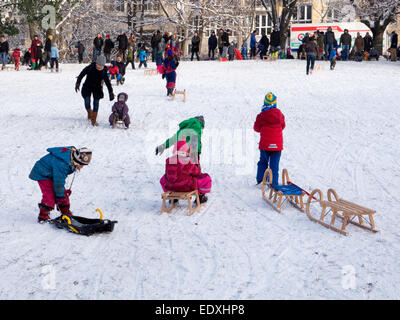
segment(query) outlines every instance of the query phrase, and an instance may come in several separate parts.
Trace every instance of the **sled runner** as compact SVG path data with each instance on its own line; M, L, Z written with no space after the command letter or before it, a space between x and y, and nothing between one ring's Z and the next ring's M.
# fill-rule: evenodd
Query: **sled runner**
M349 234L344 230L349 223L357 226L363 229L375 232L379 232L375 228L373 216L376 212L376 211L360 206L352 202L339 198L335 190L329 189L327 193L328 201L324 201L323 194L319 189L315 189L309 196L306 206L306 213L309 219L344 235ZM321 213L319 219L312 216L310 208L312 202L318 202L321 208ZM342 223L340 229L334 225L337 218L341 219ZM325 218L331 214L331 222L325 222ZM358 222L352 221L356 218L358 218ZM369 220L365 219L364 216L368 216ZM318 198L313 196L318 195Z
M185 103L186 99L186 90L180 91L175 89L172 95L172 100L176 99L175 98L175 95L179 94L183 95L183 100Z
M114 116L114 120L112 124L112 128L127 129L123 120L117 120Z
M320 72L324 71L324 65L320 64L316 64L318 65L315 65L313 72Z
M158 75L158 70L156 69L145 69L144 71L144 75L148 75L150 76L154 75Z
M270 168L265 171L262 183L262 195L264 200L275 210L281 214L281 207L284 201L287 201L294 206L294 207L304 213L304 208L303 197L305 193L302 189L295 185L290 182L288 173L286 169L282 169L282 184L274 188L271 186L272 182L272 172ZM270 190L269 195L266 195L266 190L267 186Z
M195 191L185 192L176 192L168 191L162 194L162 204L161 213L166 212L170 212L176 205L174 200L188 200L189 210L189 215L191 215L200 209L202 205L200 204L200 200L198 191L196 189ZM192 206L192 198L196 198L196 206L194 209ZM166 201L169 200L170 204L167 208L166 204Z
M66 229L71 232L78 234L89 236L97 233L108 232L112 232L114 228L114 224L118 221L103 220L103 215L99 208L95 210L100 213L100 219L92 219L76 216L70 216L64 214L50 221L50 223L54 224L57 228L62 229L62 228Z

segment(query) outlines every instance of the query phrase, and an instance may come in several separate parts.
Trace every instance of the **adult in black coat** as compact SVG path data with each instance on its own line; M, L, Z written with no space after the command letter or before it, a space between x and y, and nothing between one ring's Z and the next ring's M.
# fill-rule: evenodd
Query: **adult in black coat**
M2 65L2 69L6 68L5 67L6 62L6 58L8 54L9 50L9 44L4 35L1 36L0 47L0 62Z
M195 32L193 37L192 40L192 51L191 60L192 62L195 53L198 61L200 60L199 56L200 42L200 37L199 37L197 32Z
M123 29L120 34L117 38L119 53L122 57L124 62L126 61L126 52L128 45L128 38L125 33Z
M208 40L208 44L209 50L208 55L211 60L214 60L215 58L215 50L217 47L218 41L214 31L212 31L211 35Z
M43 63L44 66L47 66L47 64L51 59L51 51L53 35L49 35L45 42L44 50L46 53L46 58Z
M260 56L262 60L263 58L263 57L267 55L268 50L270 43L270 42L264 31L262 32L262 36L259 42L261 49Z
M99 32L93 42L93 61L91 62L95 62L97 59L97 57L101 55L101 50L104 44L104 42L102 38L100 33Z
M114 44L112 40L110 39L110 35L106 35L106 39L104 45L104 51L103 51L106 58L106 62L109 63L111 60L111 54L113 47L114 49Z
M367 32L364 38L364 50L368 52L369 54L371 50L371 49L373 46L373 39L369 33L370 32Z
M280 33L277 27L276 26L270 36L270 40L271 52L274 52L280 48L280 41L281 43L280 37Z
M85 50L85 48L81 42L82 41L78 41L77 45L76 45L78 52L78 59L79 63L82 63L83 61L83 54Z
M88 117L94 127L98 125L96 121L99 107L99 102L104 96L102 85L103 81L106 84L109 94L110 101L114 100L114 95L112 87L109 79L107 73L107 69L105 68L106 60L104 56L100 55L95 62L84 68L77 78L75 87L75 91L78 92L82 80L86 75L86 79L83 85L81 93L85 103L85 107L87 111ZM91 95L93 95L93 111L91 108Z

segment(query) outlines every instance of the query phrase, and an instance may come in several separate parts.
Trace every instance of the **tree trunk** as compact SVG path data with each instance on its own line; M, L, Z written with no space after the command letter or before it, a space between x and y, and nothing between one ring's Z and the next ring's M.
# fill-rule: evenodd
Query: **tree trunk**
M385 29L380 28L376 29L374 28L372 29L371 29L373 36L373 44L375 48L381 56L383 53L383 41L384 33Z

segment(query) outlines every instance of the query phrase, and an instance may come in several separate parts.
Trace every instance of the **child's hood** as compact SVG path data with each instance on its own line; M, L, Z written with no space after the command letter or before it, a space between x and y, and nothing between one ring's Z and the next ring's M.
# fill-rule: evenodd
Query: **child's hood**
M48 148L47 151L48 152L54 156L62 160L68 164L71 164L71 152L72 148L74 148L73 146L69 146L67 147L58 147Z

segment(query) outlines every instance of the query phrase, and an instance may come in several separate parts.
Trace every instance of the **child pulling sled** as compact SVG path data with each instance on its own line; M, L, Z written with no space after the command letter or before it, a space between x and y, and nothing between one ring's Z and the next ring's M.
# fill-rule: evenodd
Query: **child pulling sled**
M40 209L38 219L39 224L50 219L50 213L57 204L58 209L62 214L71 215L69 197L72 191L65 189L65 181L68 175L74 173L90 163L92 155L92 151L87 148L78 149L72 146L67 147L58 147L46 149L49 153L36 162L29 176L30 179L37 181L42 193L42 201L38 204Z
M169 49L167 54L168 56L164 61L163 65L162 66L162 74L163 72L162 79L166 78L167 84L166 86L167 90L167 96L172 96L175 87L176 77L176 71L175 71L179 64L174 55L173 49Z

